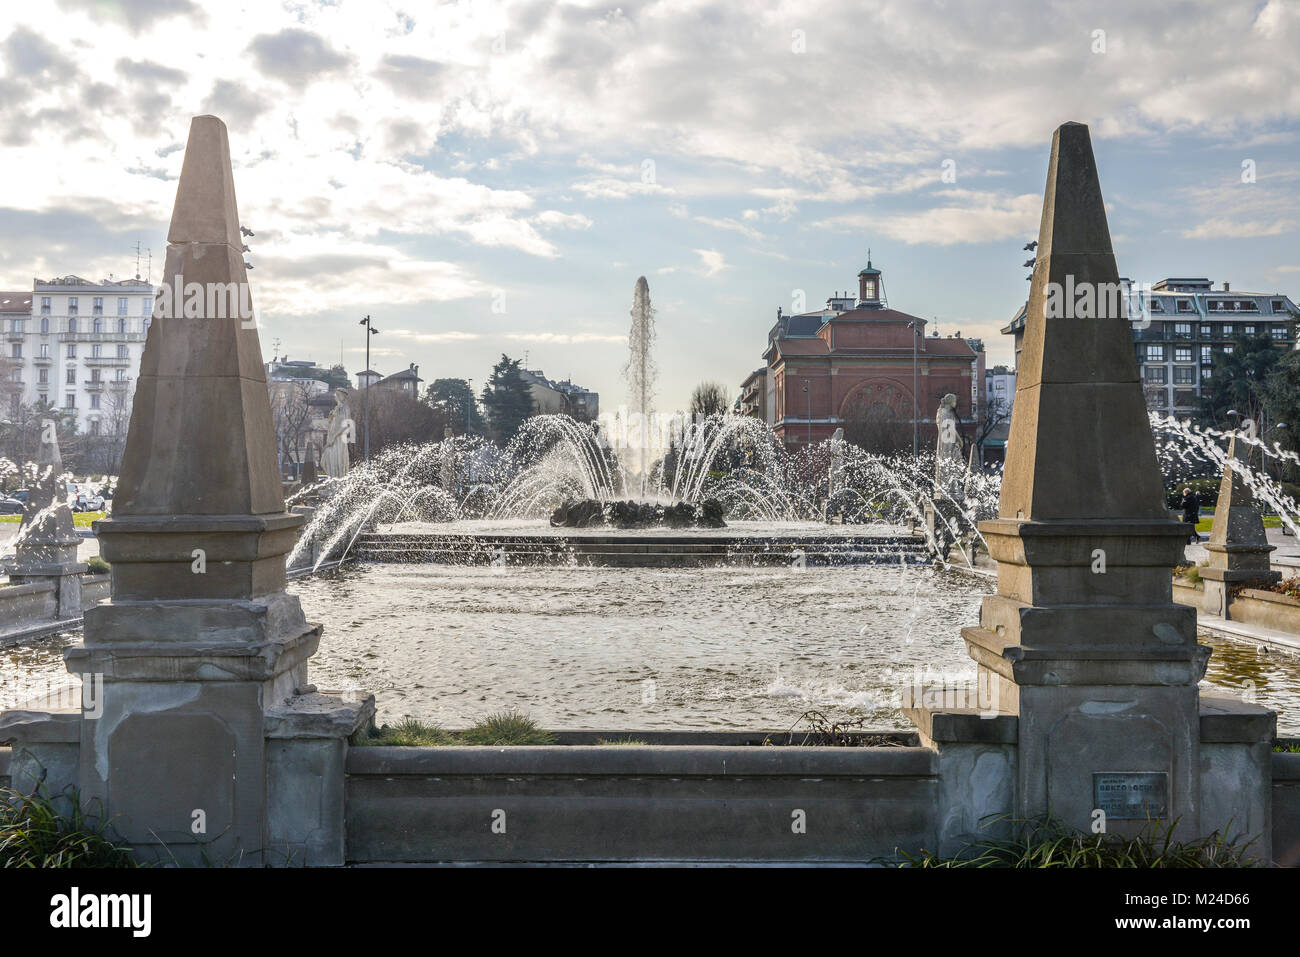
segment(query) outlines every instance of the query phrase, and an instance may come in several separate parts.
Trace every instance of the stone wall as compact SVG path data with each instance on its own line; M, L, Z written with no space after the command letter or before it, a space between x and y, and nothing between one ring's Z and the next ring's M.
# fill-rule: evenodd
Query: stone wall
M1237 597L1230 599L1229 615L1232 620L1294 634L1300 635L1300 600L1273 592L1257 589L1244 589Z
M1234 597L1228 597L1227 619L1300 636L1300 599L1261 589L1244 588ZM1175 581L1173 587L1173 599L1180 604L1200 608L1203 603L1203 591L1199 587Z
M1300 866L1300 753L1273 753L1271 757L1272 769L1272 842L1274 861L1279 864L1292 867Z
M54 626L58 621L58 589L54 578L0 587L0 641L7 634L13 636L23 635L44 625ZM81 607L83 611L93 607L100 601L110 597L110 574L87 575L81 576ZM75 623L76 619L67 619Z
M108 600L111 596L111 576L108 572L101 574L87 574L82 576L81 592L82 596L82 607L83 611L93 607L101 601Z
M935 752L922 748L556 746L505 748L441 747L364 747L350 749L346 761L347 858L350 862L507 861L754 861L862 862L935 848L939 785Z
M55 583L51 580L0 587L0 627L5 632L18 632L37 622L54 620L57 609L57 592Z

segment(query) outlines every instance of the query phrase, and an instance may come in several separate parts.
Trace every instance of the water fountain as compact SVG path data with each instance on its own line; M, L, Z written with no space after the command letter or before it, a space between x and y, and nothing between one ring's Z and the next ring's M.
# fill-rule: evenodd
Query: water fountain
M653 308L651 304L647 280L643 276L638 278L634 291L634 299L631 311L632 323L629 335L629 359L623 371L628 385L628 394L632 413L638 416L643 427L653 412L654 382L657 371L651 352L655 336ZM639 450L637 473L643 480L640 494L645 495L644 479L647 474L647 443L642 442Z

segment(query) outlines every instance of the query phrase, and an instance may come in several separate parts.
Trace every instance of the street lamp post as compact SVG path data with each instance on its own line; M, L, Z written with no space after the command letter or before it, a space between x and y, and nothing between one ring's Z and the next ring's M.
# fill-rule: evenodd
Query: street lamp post
M474 400L472 386L472 378L466 380L467 385L466 408L466 438L471 434L471 416Z
M811 395L809 385L809 381L805 380L802 391L804 392L807 398L806 424L807 432L807 436L806 443L809 450L811 449Z
M918 391L919 387L918 378L918 341L920 333L919 320L914 320L907 323L908 328L913 331L913 457L915 462L919 456L919 412Z
M369 432L369 392L372 376L367 373L364 394L364 460L368 462L370 453ZM370 374L370 340L372 336L378 334L379 330L375 329L372 324L371 318L368 314L358 323L366 327L366 372Z

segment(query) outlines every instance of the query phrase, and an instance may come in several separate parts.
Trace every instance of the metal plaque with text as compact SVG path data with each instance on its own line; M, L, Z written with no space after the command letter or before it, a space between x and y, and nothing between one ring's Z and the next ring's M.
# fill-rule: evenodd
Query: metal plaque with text
M1132 819L1141 820L1161 818L1167 816L1168 790L1168 774L1164 772L1093 772L1094 806L1102 810L1108 819Z

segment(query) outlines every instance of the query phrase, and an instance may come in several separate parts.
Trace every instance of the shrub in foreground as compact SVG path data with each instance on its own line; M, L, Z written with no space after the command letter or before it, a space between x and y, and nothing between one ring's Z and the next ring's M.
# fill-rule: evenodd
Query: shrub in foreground
M918 857L904 856L902 867L940 868L1214 868L1249 867L1260 863L1247 855L1249 846L1230 843L1216 831L1207 837L1188 841L1174 840L1172 831L1177 822L1150 822L1135 836L1081 834L1056 821L1025 821L1003 817L1017 827L1018 835L1004 840L991 839L973 842L955 857L943 858L923 850Z
M136 867L137 863L126 846L113 841L105 835L106 822L99 816L86 814L81 807L78 795L73 791L67 801L56 802L42 788L30 796L6 789L0 789L0 868L107 868ZM62 804L70 809L63 814Z

